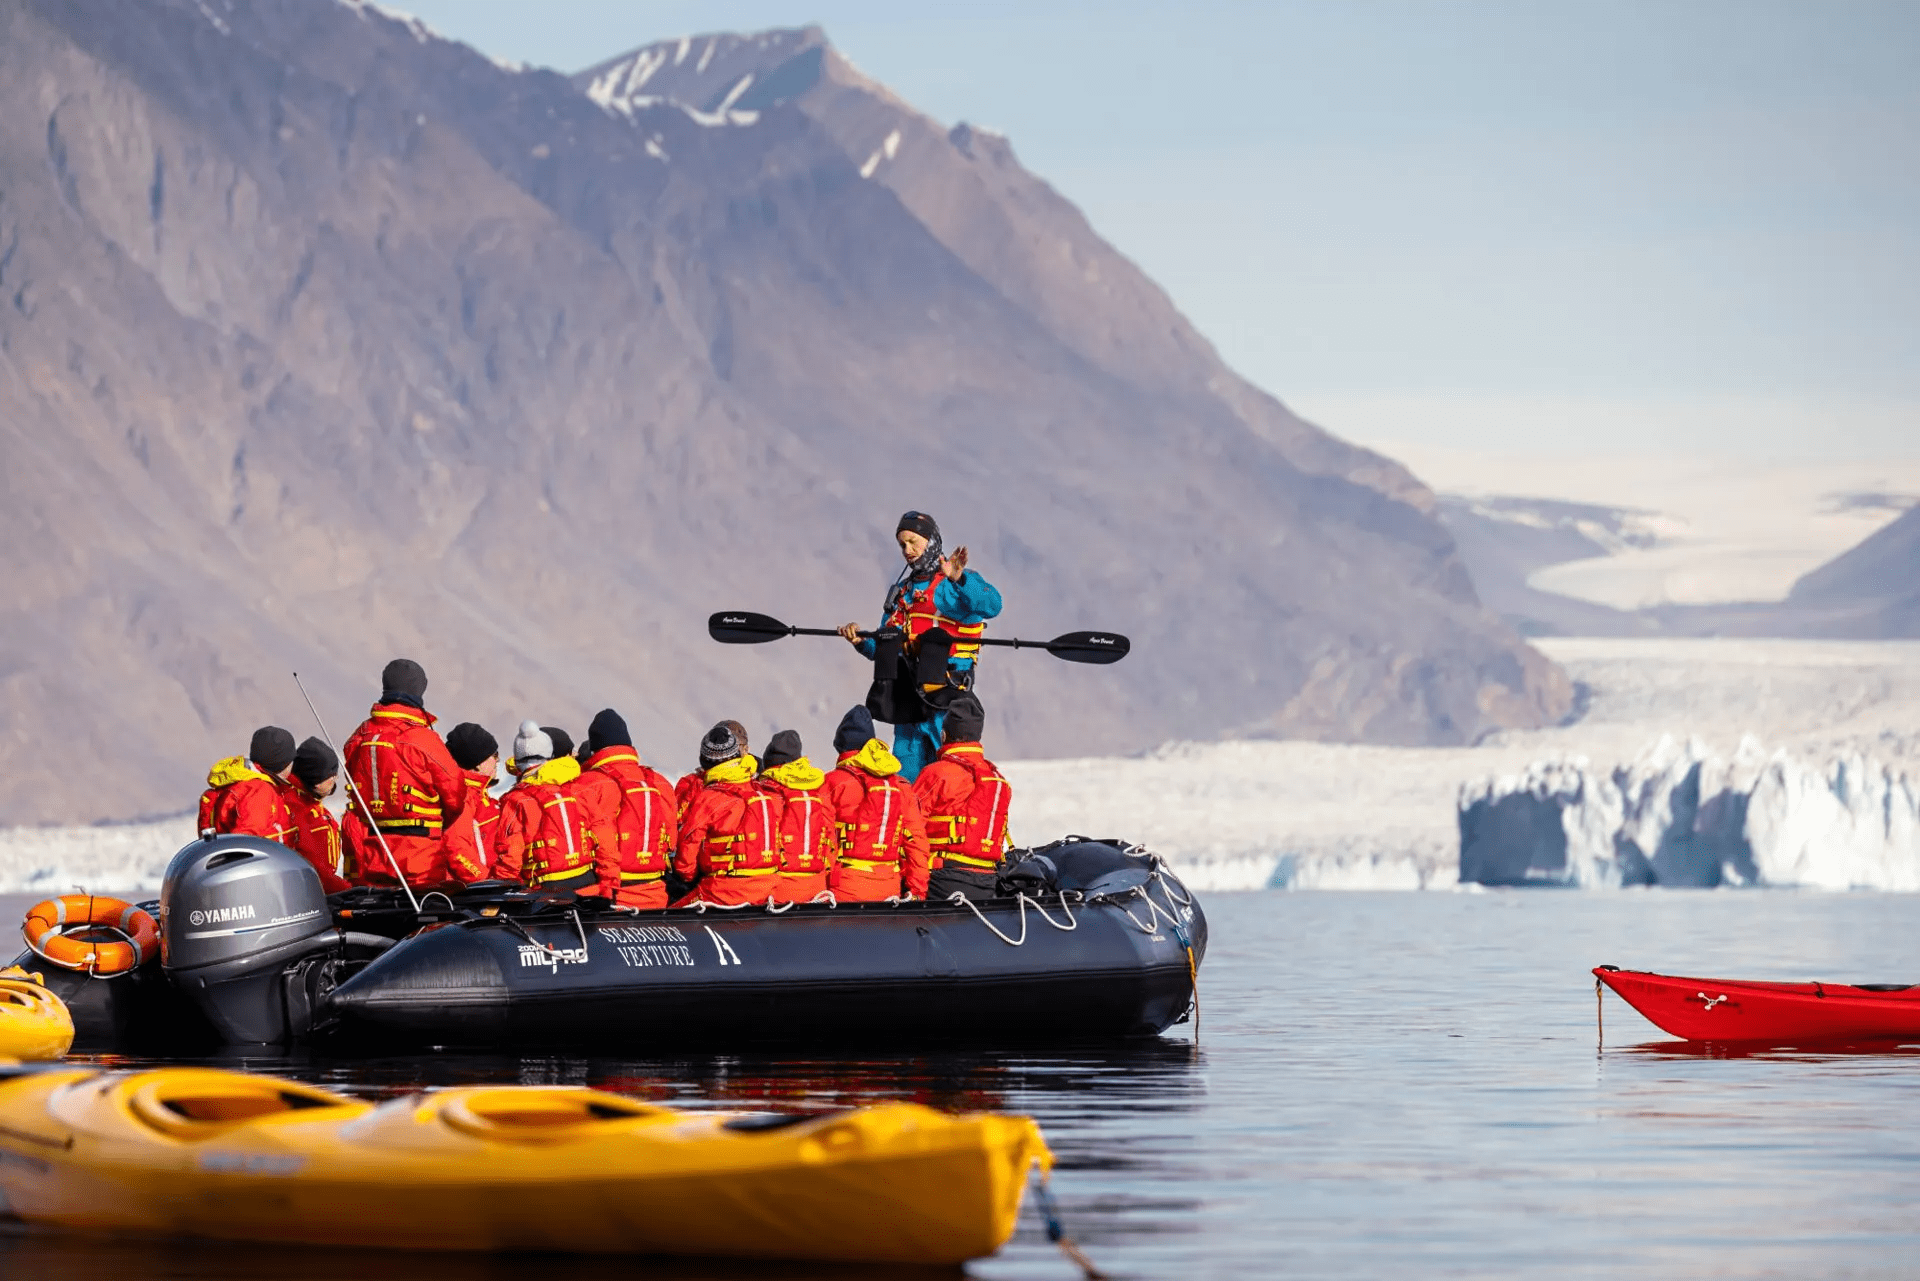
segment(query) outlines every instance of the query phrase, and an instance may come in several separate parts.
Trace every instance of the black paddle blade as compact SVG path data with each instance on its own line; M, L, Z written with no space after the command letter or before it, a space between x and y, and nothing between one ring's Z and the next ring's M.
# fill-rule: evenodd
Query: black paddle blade
M1061 635L1046 643L1045 647L1050 654L1063 660L1086 664L1103 665L1117 662L1130 652L1130 641L1125 636L1110 632L1081 631Z
M710 616L708 626L711 638L723 644L757 644L784 638L792 633L792 629L778 620L763 614L737 610L716 612Z

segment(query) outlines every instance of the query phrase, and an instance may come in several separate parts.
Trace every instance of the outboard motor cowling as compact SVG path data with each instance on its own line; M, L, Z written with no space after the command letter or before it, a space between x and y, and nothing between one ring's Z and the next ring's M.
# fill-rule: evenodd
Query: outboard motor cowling
M248 836L221 836L194 842L177 853L165 873L160 901L163 968L176 987L194 1000L229 1043L269 1043L287 1039L290 1030L284 972L304 955L340 947L340 942L318 874L299 853L268 839Z

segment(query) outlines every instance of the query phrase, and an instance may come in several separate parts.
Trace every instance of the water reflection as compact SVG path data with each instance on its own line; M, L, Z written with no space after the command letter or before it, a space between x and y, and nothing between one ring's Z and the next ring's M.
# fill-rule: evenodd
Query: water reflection
M1679 1040L1664 1040L1624 1046L1607 1046L1607 1053L1624 1053L1652 1059L1761 1059L1813 1063L1873 1056L1888 1057L1920 1057L1920 1044L1896 1040L1870 1040L1802 1045L1755 1042L1691 1042Z
M541 1281L777 1281L919 1281L956 1276L960 1269L634 1258L622 1256L473 1255L62 1236L0 1224L0 1277L122 1277L153 1281L335 1281L350 1277L357 1281Z

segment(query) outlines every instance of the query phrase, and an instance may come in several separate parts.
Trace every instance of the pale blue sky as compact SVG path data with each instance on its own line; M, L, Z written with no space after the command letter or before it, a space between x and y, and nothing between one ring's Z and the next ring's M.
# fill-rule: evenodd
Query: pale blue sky
M540 0L414 0L403 7L490 54L573 71L656 37L818 22L856 64L944 123L965 119L1006 131L1023 161L1085 209L1097 229L1160 281L1238 370L1339 432L1366 440L1468 448L1756 450L1774 456L1920 456L1920 3L1492 0L1318 0L1312 3L980 3L934 6L840 0Z

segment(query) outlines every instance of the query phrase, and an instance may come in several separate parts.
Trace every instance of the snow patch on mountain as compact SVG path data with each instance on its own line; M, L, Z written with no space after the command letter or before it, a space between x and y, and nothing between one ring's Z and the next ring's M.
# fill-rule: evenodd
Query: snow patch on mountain
M364 19L370 14L403 26L419 44L425 44L432 40L447 40L444 36L418 17L375 0L338 0L346 7L353 10Z

